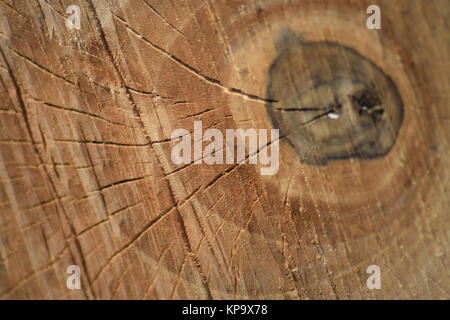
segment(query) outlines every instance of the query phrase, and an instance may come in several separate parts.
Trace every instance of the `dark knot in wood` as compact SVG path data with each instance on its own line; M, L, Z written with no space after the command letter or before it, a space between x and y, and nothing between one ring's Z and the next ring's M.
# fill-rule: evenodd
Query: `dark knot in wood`
M268 100L275 101L266 104L267 111L274 127L279 128L281 133L295 150L303 162L314 165L325 165L331 161L353 158L360 159L378 158L387 154L395 144L403 119L403 105L401 97L394 82L377 66L354 49L337 43L324 41L318 42L306 42L290 34L281 36L278 42L278 54L269 70L266 92Z

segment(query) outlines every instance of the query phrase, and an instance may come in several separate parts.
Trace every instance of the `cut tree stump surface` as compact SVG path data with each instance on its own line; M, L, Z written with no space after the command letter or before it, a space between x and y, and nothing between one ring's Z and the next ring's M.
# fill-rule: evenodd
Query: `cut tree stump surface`
M448 299L450 291L449 263L450 199L449 145L450 133L449 100L450 6L449 1L395 1L301 0L295 1L165 0L113 1L0 0L0 299ZM279 129L279 171L273 175L260 175L260 164L174 164L170 155L177 142L171 140L172 131L181 128L194 132L194 121L202 121L203 129ZM373 3L381 7L381 29L368 30L366 8ZM69 265L78 265L81 271L81 290L69 290L66 285ZM369 265L380 266L381 290L369 290L366 284ZM66 27L68 5L79 5L81 30ZM296 110L308 102L326 110Z

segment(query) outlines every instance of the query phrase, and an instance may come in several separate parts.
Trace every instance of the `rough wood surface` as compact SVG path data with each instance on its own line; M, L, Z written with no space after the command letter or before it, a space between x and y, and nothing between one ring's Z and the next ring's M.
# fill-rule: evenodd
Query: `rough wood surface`
M0 1L0 298L86 299L253 298L312 299L449 298L450 162L449 90L450 4L447 0L425 1L389 1L307 0L291 1L187 0L85 1L73 0ZM280 167L277 175L261 176L256 165L174 165L171 159L171 132L178 128L193 129L193 120L202 120L204 128L273 128L266 110L269 69L278 55L277 37L287 29L309 42L331 41L353 49L380 68L395 84L403 102L404 118L394 145L386 155L372 159L347 158L317 166L300 161L298 154L286 138L280 138ZM381 7L382 30L366 29L366 7L374 2ZM66 28L66 8L73 3L81 8L81 31ZM66 267L77 264L81 269L82 290L68 290ZM366 268L373 263L381 268L382 289L368 290Z

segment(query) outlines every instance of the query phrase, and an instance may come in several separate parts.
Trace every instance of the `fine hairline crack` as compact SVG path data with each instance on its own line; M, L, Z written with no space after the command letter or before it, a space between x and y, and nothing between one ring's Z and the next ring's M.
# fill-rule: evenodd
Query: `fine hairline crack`
M231 94L237 95L250 100L265 103L273 103L278 101L271 99L267 99L257 96L257 95L244 92L243 90L232 87L227 87L223 85L221 81L210 77L202 73L179 58L170 53L154 43L139 33L131 27L125 19L117 15L111 11L112 16L124 24L128 30L129 30L134 34L140 39L165 56L204 81L220 88L225 92Z

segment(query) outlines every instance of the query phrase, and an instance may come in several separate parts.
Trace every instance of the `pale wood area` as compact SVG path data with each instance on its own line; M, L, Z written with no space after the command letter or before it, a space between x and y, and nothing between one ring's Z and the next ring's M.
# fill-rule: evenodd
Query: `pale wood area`
M107 1L49 0L27 1L0 0L0 298L85 299L231 299L235 298L334 299L449 298L450 164L449 94L450 4L448 0L424 1L393 1L303 0L295 1L165 0ZM174 165L171 159L171 132L178 128L193 129L193 120L202 120L204 128L272 128L264 106L268 71L277 53L276 38L285 28L300 34L307 41L332 41L353 48L380 67L395 82L404 104L404 120L393 149L383 157L375 159L349 159L318 166L303 163L286 139L280 139L280 168L276 175L262 176L257 165ZM382 8L382 30L366 29L366 7L375 2ZM67 290L65 269L72 263L81 267L82 290ZM81 7L81 30L70 30L65 26L66 8L73 3ZM381 267L382 289L368 290L366 268L373 264Z

